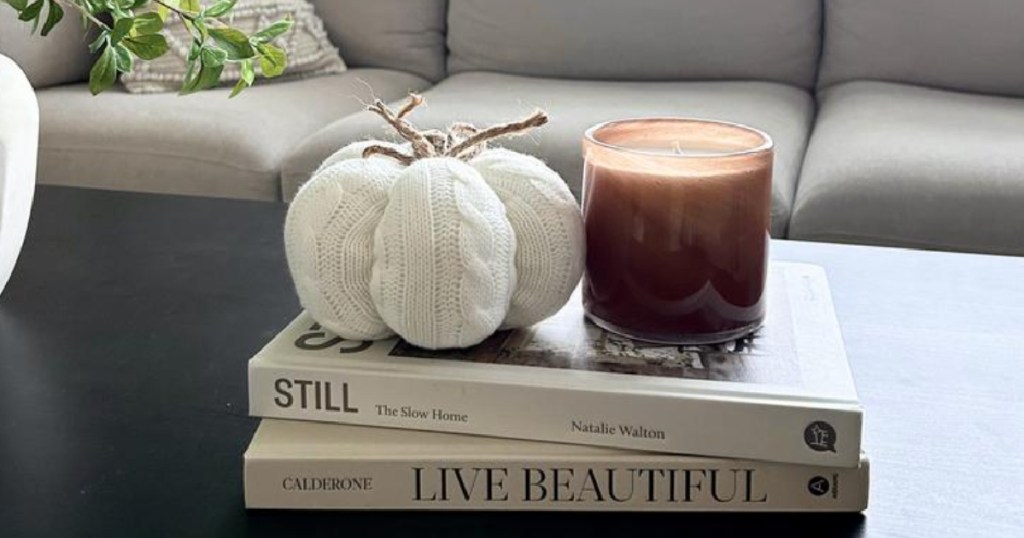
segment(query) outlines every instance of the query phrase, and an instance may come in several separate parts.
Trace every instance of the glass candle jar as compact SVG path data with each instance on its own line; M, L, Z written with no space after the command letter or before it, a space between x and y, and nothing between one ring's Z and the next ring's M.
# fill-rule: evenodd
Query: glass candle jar
M634 339L673 344L702 344L729 341L756 330L764 321L771 199L772 141L765 132L733 123L677 118L652 118L606 122L590 128L584 135L583 211L587 250L583 292L584 307L588 317L602 328Z

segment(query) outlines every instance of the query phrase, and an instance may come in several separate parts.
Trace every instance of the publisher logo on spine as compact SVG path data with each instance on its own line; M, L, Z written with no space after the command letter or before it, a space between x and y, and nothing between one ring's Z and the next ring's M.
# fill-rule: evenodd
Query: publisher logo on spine
M804 431L804 440L808 447L815 451L822 452L836 452L835 445L837 438L836 431L829 423L822 421L815 421L808 425Z
M822 496L828 493L831 487L828 479L822 476L815 476L809 480L807 487L810 493L815 496Z

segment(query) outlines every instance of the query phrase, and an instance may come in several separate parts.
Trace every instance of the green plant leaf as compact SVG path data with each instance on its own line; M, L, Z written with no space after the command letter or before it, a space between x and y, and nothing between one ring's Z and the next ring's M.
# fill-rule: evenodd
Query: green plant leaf
M197 83L195 87L195 91L199 91L215 87L220 84L220 76L223 69L223 64L217 65L206 65L204 64L197 79Z
M289 31L293 25L293 21L290 19L286 19L274 23L267 27L253 34L252 37L253 41L260 43L267 43Z
M130 0L103 0L100 2L103 6L100 10L100 12L109 11L113 19L128 18L132 17L132 14L129 10L130 4Z
M195 59L190 58L187 62L187 69L183 79L182 87L179 92L179 95L184 95L193 91L198 79L198 74L202 66L197 54Z
M235 97L243 91L250 86L243 79L239 79L234 86L230 95L229 94L229 99Z
M257 49L260 54L260 66L263 76L267 78L272 78L281 75L284 71L287 60L285 52L281 49L275 46L268 44L258 44Z
M23 10L28 6L28 0L2 0L7 3L14 9L20 13Z
M126 17L115 20L110 36L111 44L118 44L125 36L127 36L134 26L134 19L130 17Z
M89 86L90 92L94 95L98 94L112 86L116 80L117 72L115 55L109 43L91 68L89 78Z
M168 50L168 46L165 37L159 34L151 34L134 37L127 37L122 41L123 45L138 57L143 60L152 60L161 56Z
M131 35L136 36L154 34L159 32L164 28L163 20L158 13L152 12L148 12L135 17L135 21L131 31Z
M130 73L133 67L133 59L127 47L123 44L113 45L114 49L117 71L123 73Z
M83 0L87 10L95 15L105 12L110 11L112 8L108 6L109 0Z
M38 19L42 8L45 4L45 0L37 0L21 10L18 18L22 21L32 21Z
M240 63L240 76L242 80L246 81L250 85L254 82L255 78L255 72L253 62L250 58L250 60L246 60Z
M211 18L217 18L222 16L231 10L236 4L237 0L220 0L202 12L203 16Z
M197 18L192 22L200 34L202 41L205 41L209 36L209 30L204 18Z
M252 59L247 59L240 62L240 78L234 87L229 97L232 98L236 96L244 90L252 85L255 79L255 73Z
M227 59L227 52L212 46L202 46L198 59L191 64L180 93L185 94L192 93L217 86L220 82L220 77L224 64Z
M197 87L198 90L203 90L215 87L220 84L220 76L223 70L223 64L213 65L208 66L204 65L204 67L200 73L199 80Z
M180 0L178 3L178 8L189 13L194 14L201 12L202 7L200 0Z
M65 14L63 8L54 0L49 0L49 8L46 20L41 32L41 35L46 36L50 33L57 24L61 21Z
M89 52L95 54L107 41L109 34L106 30L99 32L99 34L88 46Z
M204 46L201 51L200 56L204 66L223 66L224 62L228 59L228 53L225 51L219 48L211 46Z
M201 44L197 41L193 40L187 59L189 61L194 61L198 59L201 52Z
M233 60L240 60L254 57L255 53L246 35L237 29L231 28L214 28L209 31L210 36L227 54L228 59Z

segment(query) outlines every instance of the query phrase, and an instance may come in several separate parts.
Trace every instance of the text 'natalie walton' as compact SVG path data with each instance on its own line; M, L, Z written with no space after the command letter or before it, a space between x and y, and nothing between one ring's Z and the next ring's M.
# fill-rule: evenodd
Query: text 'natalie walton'
M645 439L666 440L666 435L664 430L649 428L642 425L624 424L613 424L605 422L590 422L575 420L571 420L571 432L599 435L618 436Z

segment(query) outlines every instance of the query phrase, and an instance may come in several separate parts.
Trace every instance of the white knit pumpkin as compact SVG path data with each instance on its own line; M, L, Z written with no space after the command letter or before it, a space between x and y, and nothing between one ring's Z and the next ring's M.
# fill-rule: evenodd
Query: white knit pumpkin
M406 165L385 155L362 156L370 145L404 151L410 146L373 141L350 144L329 157L299 192L290 206L285 227L286 254L300 301L314 319L343 338L373 340L397 334L417 346L434 349L464 347L478 343L499 328L526 327L555 313L568 299L581 276L583 264L583 228L578 205L560 176L536 158L503 149L485 149L467 160L449 156L421 158Z

